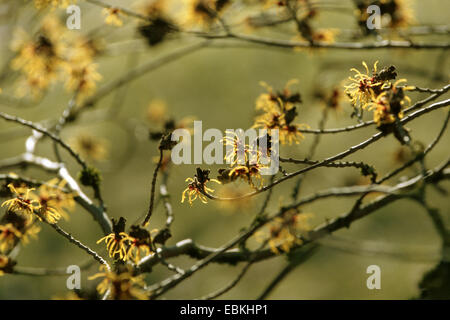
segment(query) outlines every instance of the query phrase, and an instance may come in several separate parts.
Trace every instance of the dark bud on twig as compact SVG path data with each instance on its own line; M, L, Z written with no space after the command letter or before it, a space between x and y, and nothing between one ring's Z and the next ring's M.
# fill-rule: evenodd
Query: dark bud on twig
M171 120L167 120L164 125L164 130L167 131L172 131L176 128L175 121L174 119L169 119Z
M223 169L223 168L218 170L219 175L217 176L217 180L219 180L222 184L226 184L234 181L235 179L234 177L229 175L231 169Z
M377 128L381 131L386 134L393 133L395 137L402 145L409 144L411 140L409 133L409 130L403 127L399 121L396 122L388 124L383 124Z
M135 238L142 240L149 240L150 238L150 233L145 229L144 229L137 225L132 225L130 228L130 230L129 235Z
M165 228L164 228L157 233L153 240L154 243L157 244L165 245L166 242L172 235L169 229Z
M114 218L110 219L112 220L113 228L113 232L116 234L118 234L122 232L125 232L126 219L122 217L121 216L117 222Z
M167 35L174 30L171 26L170 22L161 17L157 17L152 21L148 24L144 25L138 27L138 32L146 39L149 46L154 46L164 41Z
M163 133L158 131L159 132L154 132L150 131L149 134L149 139L155 141L157 141L161 139L163 135Z
M288 125L295 119L298 114L296 110L296 107L293 107L286 112L285 113L285 120L287 125Z
M210 172L210 170L209 169L203 170L202 169L198 167L196 170L197 174L196 172L195 177L196 177L198 182L203 185L204 184L210 180L209 176Z
M395 66L391 65L391 66L384 68L378 72L379 73L375 76L376 80L382 81L386 81L395 79L397 76L397 74Z
M305 39L311 44L313 44L313 31L307 19L303 19L297 22L297 29L298 31L304 39Z
M377 174L377 173L374 167L369 165L364 164L361 169L361 174L364 176L371 176L371 182L374 183L376 182Z
M101 176L99 170L94 167L87 167L80 171L80 172L78 176L79 181L85 186L90 186L96 188L100 186L101 178Z

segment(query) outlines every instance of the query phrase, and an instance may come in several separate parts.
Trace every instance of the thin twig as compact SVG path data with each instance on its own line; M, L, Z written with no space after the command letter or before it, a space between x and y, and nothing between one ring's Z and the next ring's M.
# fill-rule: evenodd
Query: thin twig
M69 152L72 157L84 168L88 166L75 151L68 145L57 136L40 126L31 122L16 116L13 116L0 112L0 117L7 121L11 121L30 128L43 134L47 136L57 143L62 147Z
M155 194L156 182L157 176L163 160L163 149L159 147L160 155L159 160L156 167L154 171L151 185L151 189L150 202L148 212L144 219L142 223L142 226L147 226L148 222L151 217L153 211Z

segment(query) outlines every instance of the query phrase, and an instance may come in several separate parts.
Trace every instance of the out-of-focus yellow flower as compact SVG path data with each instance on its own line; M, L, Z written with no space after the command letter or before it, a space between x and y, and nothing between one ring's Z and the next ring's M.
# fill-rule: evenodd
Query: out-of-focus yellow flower
M56 81L65 80L67 89L77 91L78 103L95 91L97 82L102 78L97 71L97 65L93 63L93 59L102 52L101 44L95 40L71 33L61 23L54 15L48 15L43 20L42 25L35 37L30 37L24 30L18 30L11 44L11 49L17 52L17 56L12 60L11 65L13 69L22 71L23 77L19 82L17 93L20 97L31 93L35 98L39 98L46 89Z
M0 252L5 253L9 250L15 245L16 241L22 237L22 233L10 223L4 225L0 225Z
M394 28L398 28L407 27L411 25L415 21L414 16L414 12L411 6L410 2L403 0L382 0L381 2L387 6L393 8L392 12L389 12L390 18L389 27Z
M120 18L121 10L117 8L104 8L102 11L105 16L106 14L105 23L109 25L113 25L119 27L123 25L123 21Z
M13 272L13 268L16 263L16 262L12 260L8 257L0 254L0 276L2 276L6 273L11 273Z
M293 120L290 115L296 112L294 106L289 109L285 109L283 110L279 108L274 104L272 103L273 109L259 116L255 119L255 123L253 127L258 128L263 128L268 130L269 134L271 134L271 130L276 129L279 131L279 139L282 144L287 144L291 145L294 141L297 145L304 137L300 130L310 127L305 124L295 124L290 122ZM289 121L285 120L287 115L289 115ZM281 100L279 104L282 104Z
M83 157L89 159L96 161L100 161L106 159L108 152L107 142L103 139L94 136L88 133L84 132L71 138L69 142L70 146Z
M48 7L49 6L65 8L66 7L71 3L73 3L76 1L74 0L34 0L35 7L38 9L43 9Z
M97 64L91 63L87 63L85 64L67 64L65 69L68 75L65 86L67 90L73 91L77 92L77 101L78 103L82 102L85 98L92 95L95 91L97 86L97 82L103 78L97 71Z
M160 99L156 99L151 101L147 109L147 118L150 122L157 123L161 123L167 120L167 105L165 101Z
M343 110L342 104L343 92L338 86L335 86L327 89L321 88L319 85L314 91L314 97L320 101L322 106L327 110L333 111L337 114L342 112Z
M303 213L299 213L296 209L286 211L281 217L276 218L268 225L269 233L269 238L268 243L272 251L276 254L280 254L279 248L285 252L289 252L292 247L302 243L301 239L299 237L299 233L311 230L308 221L311 215Z
M299 93L290 91L290 86L291 86L299 81L293 78L292 80L288 81L283 90L278 92L275 92L272 87L263 82L260 84L266 87L267 93L264 93L259 96L256 101L256 110L264 110L264 113L256 117L253 127L267 129L269 134L271 134L271 130L275 129L279 130L279 136L281 144L292 144L292 142L299 143L303 136L301 132L301 129L309 127L304 124L297 124L293 123L297 115L296 104L301 103L301 97Z
M36 238L40 230L39 226L37 226L34 222L29 220L28 218L8 210L1 220L0 229L0 252L7 253L20 241L21 244L27 244L29 241L29 237Z
M116 272L106 270L106 267L102 265L100 268L100 272L88 278L90 281L99 278L104 278L98 285L97 288L98 293L102 295L106 293L107 290L110 290L110 299L117 300L132 300L136 299L141 300L147 300L148 296L144 290L145 284L142 276L134 276L131 269L127 266L119 266L119 270Z
M77 36L72 39L70 44L71 50L67 54L67 60L72 64L79 64L84 65L92 62L94 58L101 54L104 50L104 44L101 40L92 38L87 38L81 34L77 34Z
M407 161L412 159L413 157L413 155L410 149L406 147L402 146L398 146L394 152L393 150L392 157L392 163L393 161L396 165L400 164L404 164Z
M205 27L210 26L225 8L226 8L230 1L228 0L182 0L185 6L180 20L182 24L186 24L188 26L201 26Z
M260 85L265 88L267 92L259 95L256 101L256 110L262 110L266 112L272 111L276 106L281 107L280 102L284 103L284 107L289 110L294 104L302 102L301 101L300 93L292 91L291 87L294 85L299 83L299 79L290 79L285 85L281 91L277 91L273 89L270 85L263 81L260 82Z
M339 31L335 29L318 29L313 32L312 36L312 40L316 42L327 43L333 43L335 42L335 38Z
M19 70L26 76L27 83L33 91L38 92L44 90L52 83L57 80L59 68L64 64L64 53L67 47L64 37L65 30L56 18L52 16L47 16L44 20L36 38L32 39L23 31L17 31L12 44L12 49L18 53L11 63L12 69Z
M341 111L342 109L341 101L342 99L342 91L337 88L333 88L330 95L327 97L326 98L324 102L326 107L336 111Z
M69 218L67 211L71 211L75 208L74 194L64 192L63 189L67 182L64 180L60 180L55 178L40 186L37 191L38 195L32 194L33 199L37 200L41 204L41 209L45 209L52 208L52 211L56 211L59 215L67 219Z

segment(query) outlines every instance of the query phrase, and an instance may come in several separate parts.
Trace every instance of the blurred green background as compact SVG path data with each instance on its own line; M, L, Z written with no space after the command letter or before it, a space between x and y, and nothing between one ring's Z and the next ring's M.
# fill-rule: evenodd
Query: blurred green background
M307 52L256 47L252 48L206 48L163 66L126 86L118 97L115 92L102 100L92 111L88 111L74 124L67 126L62 133L63 139L68 139L79 132L88 132L108 141L109 155L106 161L94 164L103 172L103 195L111 217L125 216L130 224L143 215L147 210L151 177L154 169L153 157L157 156L157 144L147 139L147 129L153 125L145 120L148 103L155 99L163 99L176 120L191 115L203 121L203 128L248 128L253 124L255 99L264 90L258 83L262 80L281 90L289 79L297 78L303 99L298 121L316 128L322 111L320 102L314 99L313 92L319 87L329 89L349 76L351 67L361 68L362 59L371 65L378 59L381 66L396 65L400 78L408 78L408 84L439 89L448 82L448 62L436 71L436 60L447 53L436 50L403 50L343 51L334 50ZM291 273L269 297L275 299L405 299L419 295L418 284L424 273L438 262L440 240L425 210L410 201L398 201L335 234L360 244L346 252L335 248L330 240L314 256ZM264 194L254 198L251 209L231 211L212 202L205 205L198 201L192 206L180 203L185 178L194 175L195 165L171 166L168 187L175 216L169 246L185 238L191 238L200 244L213 247L222 245L249 224L261 205ZM198 40L192 38L176 40L148 49L135 33L133 20L125 19L125 27L119 29L105 25L105 40L112 53L98 60L103 78L100 86L118 77L131 68ZM44 225L38 239L21 248L18 265L38 267L63 267L89 260L86 254ZM66 294L66 277L36 277L8 275L0 277L0 299L45 299ZM196 298L224 286L238 274L243 265L233 266L212 264L164 296L176 299ZM254 265L238 286L222 297L231 299L255 299L286 264L286 258L281 256ZM31 120L56 119L65 108L70 96L62 86L55 86L39 104L29 109L0 105L2 111ZM358 182L360 173L354 169L321 169L308 173L300 191L303 196L318 190ZM393 158L400 147L398 141L390 136L348 158L373 164L381 175L398 165ZM104 246L94 243L102 236L100 228L86 212L78 208L69 221L61 222L62 227L105 256ZM323 158L337 153L369 137L377 131L373 127L336 135L324 135L315 158ZM425 25L440 25L448 23L449 1L411 1L418 23ZM312 226L346 212L351 208L354 198L323 200L305 207L304 211L313 213ZM413 138L427 144L435 137L442 123L444 110L439 110L410 123ZM13 139L1 132L12 132L17 125L0 122L0 155L2 159L21 154L26 136L20 134ZM316 24L323 27L356 28L352 15L334 12L323 12ZM100 9L82 2L82 33L100 26ZM450 138L448 131L425 162L429 169L447 158ZM274 213L281 204L288 203L294 180L275 189L268 211ZM331 128L353 124L350 105L344 100L342 114L330 114L326 127ZM306 156L314 136L307 134L301 144L283 147L280 154L300 158ZM371 264L379 265L382 271L381 290L368 290L366 286L366 268ZM0 29L1 45L1 62L5 64L11 53L8 47L13 25L3 24ZM379 250L393 248L397 252L411 252L410 258L403 259L397 254L368 254L360 250L366 241L375 242ZM449 199L430 189L429 202L439 208L449 224ZM146 277L150 284L172 274L165 268L159 265ZM159 203L151 221L151 228L160 228L165 222L164 208ZM82 288L96 284L86 278L97 271L97 264L82 273ZM37 148L37 154L53 156L51 143L47 140ZM169 260L180 267L186 268L196 261L185 257ZM37 170L27 169L23 175L42 179L50 177ZM109 108L120 108L116 118L101 120ZM446 41L449 37L440 35L417 39ZM422 261L416 257L424 252L437 258ZM75 174L79 168L66 156L70 171ZM445 80L432 80L437 71L444 72ZM274 33L291 32L292 27L283 26ZM413 101L424 98L426 94L410 94ZM34 9L27 8L22 16L30 18ZM26 27L29 20L15 22ZM122 105L116 105L119 97L124 97ZM292 172L296 167L287 165L285 169ZM403 173L414 174L416 167ZM0 5L7 6L9 1L1 1ZM6 84L4 93L11 93ZM449 183L445 182L441 185L448 189ZM115 1L124 6L125 1Z

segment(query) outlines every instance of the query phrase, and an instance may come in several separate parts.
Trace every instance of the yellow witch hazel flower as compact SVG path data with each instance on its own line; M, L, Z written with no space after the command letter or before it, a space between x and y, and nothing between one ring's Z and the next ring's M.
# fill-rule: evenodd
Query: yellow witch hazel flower
M0 225L0 252L6 252L10 249L14 247L16 240L21 238L22 237L22 233L10 223L9 223L5 225Z
M304 137L300 130L307 128L308 126L304 124L297 124L293 123L298 114L296 105L302 103L301 96L298 92L293 92L288 88L299 81L295 79L288 81L288 82L283 90L279 92L274 92L274 90L264 82L260 84L266 88L268 92L260 95L256 102L256 109L265 111L262 115L256 117L255 121L254 128L262 128L267 129L270 135L271 130L275 129L279 130L279 136L281 144L292 144L294 141L297 145Z
M102 11L105 16L106 14L105 22L106 24L115 26L120 27L123 25L123 21L120 18L121 10L117 8L112 7L110 8L104 8Z
M407 81L406 79L400 79L394 83L394 85L387 90L384 91L377 96L372 95L372 101L368 103L369 109L370 111L374 111L374 121L377 125L379 127L385 124L395 123L396 118L400 119L403 118L403 112L402 110L405 104L411 104L411 99L403 93L414 88L409 86L403 87L398 87L398 84Z
M378 88L384 84L373 75L369 75L369 70L367 65L364 60L362 63L366 71L365 75L355 68L349 69L356 74L352 77L348 77L351 83L345 86L345 92L350 98L351 103L355 106L358 104L363 108L370 102L375 88ZM376 74L377 67L378 61L376 61L373 68L373 74Z
M13 268L16 263L16 262L12 260L8 257L5 255L1 255L0 253L0 276L2 276L6 273L11 273L13 272Z
M375 62L372 71L372 75L369 74L369 69L365 61L361 62L364 67L366 72L365 74L355 68L349 69L355 73L355 76L347 78L352 82L346 86L344 91L350 99L353 106L358 106L364 109L372 99L373 96L377 96L391 86L390 80L396 79L397 74L394 66L387 67L379 71L377 69L378 61Z
M292 247L303 242L301 240L298 235L306 231L311 230L307 221L310 217L311 214L299 213L297 209L292 209L287 211L280 217L275 218L269 226L269 238L268 243L271 250L276 254L280 253L279 249L285 252L289 252Z
M74 193L63 192L64 187L67 183L66 180L60 180L57 178L55 178L40 186L38 190L39 195L31 194L32 198L38 201L41 207L42 212L48 211L53 213L53 214L57 220L61 217L68 219L69 217L67 211L72 211L75 206ZM44 217L46 215L44 212Z
M331 28L311 29L308 28L308 34L302 35L301 33L292 38L293 41L304 41L311 40L309 41L325 44L331 44L335 42L336 37L339 33L339 30ZM294 47L294 51L302 52L306 49L309 53L318 52L316 47L315 51L311 48L306 48L298 46ZM325 50L324 48L320 50Z
M8 200L4 201L1 206L5 206L9 211L28 214L31 218L34 213L34 210L40 209L40 205L39 201L30 198L30 193L36 189L22 188L17 188L11 183L7 186L14 195L15 193L15 198Z
M260 164L256 163L257 164L252 164L240 165L236 166L229 171L229 176L231 180L235 180L238 178L240 178L247 182L250 186L256 189L258 187L254 184L253 179L259 182L259 187L263 186L263 181L261 173L261 168L265 167Z
M215 191L205 186L205 184L210 181L220 184L218 180L214 179L210 179L209 176L210 170L203 170L197 167L197 172L193 178L188 178L184 181L189 182L188 186L182 193L182 199L181 201L183 204L187 196L190 206L198 197L203 203L207 203L207 198L203 193L211 193Z
M74 91L78 93L77 98L79 104L82 101L87 97L92 95L95 91L97 87L97 82L103 78L97 71L97 64L88 62L83 64L66 64L65 68L68 75L65 85L67 90Z
M153 99L149 104L147 110L147 118L150 122L155 123L162 123L167 120L168 114L167 105L165 101L160 99Z
M180 18L181 23L185 24L189 26L210 26L214 21L221 13L227 6L231 1L229 0L182 0L184 5L184 9Z
M125 226L126 220L122 217L120 217L119 222L112 218L113 228L113 232L102 238L97 241L97 245L98 244L104 241L106 244L108 253L111 258L118 259L126 261L128 259L127 248L127 243L130 239L129 235L125 231Z
M100 272L88 278L90 281L99 278L104 278L98 285L97 288L98 293L102 295L110 290L109 298L113 300L147 300L148 296L144 289L145 287L145 283L143 279L143 275L135 276L130 266L126 265L118 265L116 271L108 271L103 264L100 268Z
M125 231L126 220L122 217L120 217L119 222L112 218L113 228L113 232L97 241L97 243L105 242L109 256L112 258L125 261L130 260L136 264L144 257L152 253L152 240L150 232L137 225L132 225L128 234ZM153 232L158 230L152 230Z
M411 7L411 2L406 0L383 0L382 2L387 8L391 8L391 10L387 12L390 16L389 27L394 28L401 28L410 26L411 24L415 22L414 13L413 9Z
M312 35L313 42L314 41L325 43L333 43L335 42L335 38L339 31L335 29L317 29Z
M60 67L65 63L64 55L67 49L66 36L65 37L66 30L55 16L49 15L44 18L41 27L36 36L32 38L23 30L18 30L15 34L14 39L11 45L12 49L18 53L11 63L11 67L15 70L20 70L27 80L22 82L28 86L26 87L22 86L18 88L17 95L22 96L28 92L27 87L33 92L36 97L52 83L57 80Z
M42 25L36 36L30 37L24 30L18 30L11 45L12 49L17 52L17 56L12 60L11 65L13 69L21 71L24 76L19 83L17 94L21 97L31 92L37 98L53 83L59 80L65 80L67 89L76 91L78 103L95 91L97 82L102 79L97 70L97 65L93 63L94 57L100 53L102 49L98 41L70 33L54 15L48 15L43 20Z
M144 257L152 253L151 245L152 243L152 239L150 234L147 230L140 227L136 225L132 225L129 232L129 247L127 253L127 257L132 261L137 264L141 259L141 257ZM152 230L153 232L158 230Z
M21 231L15 226L11 223L8 223L4 225L0 225L0 252L7 252L13 248L19 240L22 244L27 244L29 240L28 239L29 236L36 237L37 233L39 233L40 229L37 225L31 225L27 227L24 227L24 232Z
M51 184L59 179L56 179L47 184L42 185L39 189L39 195L33 193L34 188L30 189L25 187L15 187L11 182L8 186L12 194L15 194L15 198L3 202L2 206L6 206L8 210L17 213L26 213L31 221L35 215L41 222L44 219L47 223L54 224L59 220L63 214L67 216L63 209L70 209L74 207L73 194L64 193L62 189L65 184L64 180L56 187Z
M107 141L106 141L91 134L86 132L83 132L70 139L69 143L73 148L77 152L86 159L90 159L96 161L100 161L106 159L108 154L108 150Z
M76 1L66 0L34 0L35 7L38 9L43 9L49 6L58 7L66 8L71 2L75 2Z
M7 211L3 217L1 221L0 228L0 252L4 253L8 253L19 242L22 244L27 244L29 241L29 237L36 238L40 230L39 226L28 220L27 218L15 213L11 211Z

